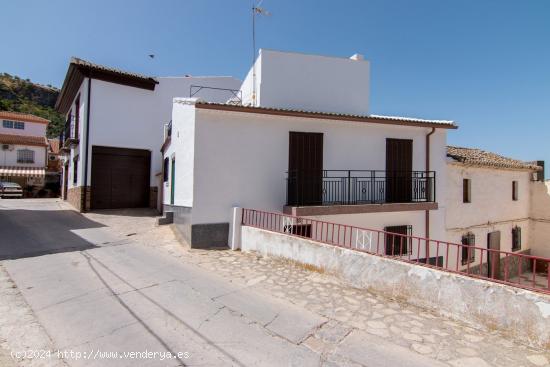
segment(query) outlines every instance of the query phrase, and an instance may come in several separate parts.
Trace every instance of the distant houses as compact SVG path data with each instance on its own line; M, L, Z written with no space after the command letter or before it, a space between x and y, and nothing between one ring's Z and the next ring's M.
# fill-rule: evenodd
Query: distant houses
M54 149L46 137L46 130L49 120L31 114L5 111L0 111L0 180L18 183L22 187L26 197L53 195L57 195L59 179L59 171L53 162L58 160Z

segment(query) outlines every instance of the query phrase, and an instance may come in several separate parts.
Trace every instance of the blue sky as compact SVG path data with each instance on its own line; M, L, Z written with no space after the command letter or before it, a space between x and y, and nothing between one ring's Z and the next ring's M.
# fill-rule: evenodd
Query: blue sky
M455 120L461 127L449 133L449 144L478 147L521 159L544 159L550 164L550 0L509 1L505 0L364 0L360 1L290 0L264 0L262 6L273 14L259 20L257 30L258 47L340 56L362 53L371 61L371 113ZM150 75L230 75L243 78L251 63L251 43L250 0L96 0L90 1L70 0L0 0L3 30L0 70L45 84L61 86L70 56L76 56L103 64ZM150 53L157 55L152 61L146 55Z

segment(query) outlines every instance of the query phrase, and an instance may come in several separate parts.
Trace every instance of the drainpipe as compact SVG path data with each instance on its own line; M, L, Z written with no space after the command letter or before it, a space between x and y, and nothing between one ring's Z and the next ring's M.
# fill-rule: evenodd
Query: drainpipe
M88 164L89 130L90 123L91 95L91 78L92 77L88 76L87 100L86 123L86 128L85 141L86 139L85 147L84 156L85 154L84 161L84 187L82 208L82 212L86 212L86 200L87 194L88 188L87 190L88 174Z
M432 127L432 129L426 136L426 152L425 161L426 177L428 178L429 173L430 169L430 139L431 135L435 132L435 127ZM430 216L429 210L425 210L425 238L428 239L430 238ZM426 264L428 264L429 258L428 259L429 249L429 241L426 241ZM427 195L429 195L432 189L429 184L430 180L427 181L428 185L427 186L428 190Z

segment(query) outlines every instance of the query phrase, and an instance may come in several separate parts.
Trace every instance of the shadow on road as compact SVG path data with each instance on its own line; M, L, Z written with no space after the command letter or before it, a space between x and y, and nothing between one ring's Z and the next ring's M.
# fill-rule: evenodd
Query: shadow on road
M0 211L0 260L24 258L54 253L85 250L97 247L106 236L100 231L94 230L106 226L88 219L73 210L38 210L9 209Z

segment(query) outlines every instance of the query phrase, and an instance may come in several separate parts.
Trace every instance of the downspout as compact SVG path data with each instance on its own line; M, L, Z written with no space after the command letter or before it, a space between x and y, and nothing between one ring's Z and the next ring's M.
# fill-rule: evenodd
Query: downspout
M88 76L87 100L86 123L86 132L85 137L86 143L85 142L84 174L84 190L82 198L83 198L83 202L81 207L83 212L87 211L86 206L86 200L88 188L87 184L88 182L88 167L89 133L90 120L91 98L91 78L92 77ZM91 207L91 201L90 204Z
M429 176L430 166L430 139L431 135L435 132L436 128L432 126L432 130L426 135L426 148L425 165L427 181L428 185L427 186L428 190L426 194L430 195L432 189L430 186ZM425 210L425 238L428 239L430 238L430 219L429 210ZM429 242L427 239L426 244L426 264L428 264L429 260L428 256L429 252Z

